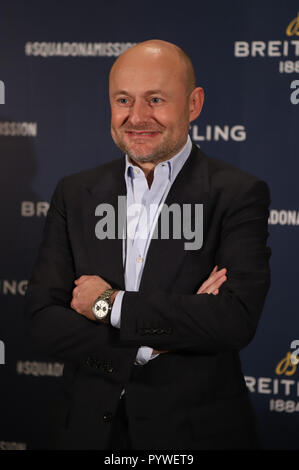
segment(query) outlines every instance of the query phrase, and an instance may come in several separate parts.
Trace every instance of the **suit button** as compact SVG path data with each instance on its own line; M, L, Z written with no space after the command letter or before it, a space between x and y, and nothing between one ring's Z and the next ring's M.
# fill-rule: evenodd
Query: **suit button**
M106 423L108 423L112 421L112 418L113 416L111 412L106 412L103 416L103 421Z
M112 365L108 363L104 363L103 366L103 368L104 372L108 373L112 373L114 370L113 366Z
M86 365L90 367L93 367L94 365L94 360L90 357L89 356L85 362Z

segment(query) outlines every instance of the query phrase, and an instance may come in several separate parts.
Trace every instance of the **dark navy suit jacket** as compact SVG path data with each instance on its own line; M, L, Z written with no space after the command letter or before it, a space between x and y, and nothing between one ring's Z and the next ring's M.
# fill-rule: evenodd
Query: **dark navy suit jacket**
M122 389L126 389L126 404L133 449L206 449L253 448L256 444L253 416L238 354L253 338L270 284L268 235L267 226L270 198L267 184L255 177L216 159L204 155L194 144L192 152L170 189L165 204L203 204L203 244L199 250L184 250L185 239L153 239L149 247L139 292L126 292L123 299L120 330L88 320L70 308L74 280L84 274L100 275L115 288L124 290L124 273L122 255L122 239L98 239L95 234L95 208L102 203L111 203L116 209L119 195L126 195L124 175L125 161L123 157L90 170L63 178L58 184L52 198L46 221L42 242L26 295L26 324L31 339L41 350L65 362L63 389L57 405L56 431L61 448L94 449L107 449L114 416ZM206 294L196 295L197 290L216 264L227 269L228 278L216 296ZM137 350L142 345L168 351L143 366L134 365Z

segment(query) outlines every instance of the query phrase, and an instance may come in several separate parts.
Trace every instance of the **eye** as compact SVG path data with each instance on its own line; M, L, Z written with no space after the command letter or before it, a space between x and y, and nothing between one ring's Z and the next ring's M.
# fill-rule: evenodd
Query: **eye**
M162 99L158 97L152 97L151 100L151 102L155 104L158 103L162 102Z
M116 101L120 104L123 105L127 105L129 102L127 98L120 98Z

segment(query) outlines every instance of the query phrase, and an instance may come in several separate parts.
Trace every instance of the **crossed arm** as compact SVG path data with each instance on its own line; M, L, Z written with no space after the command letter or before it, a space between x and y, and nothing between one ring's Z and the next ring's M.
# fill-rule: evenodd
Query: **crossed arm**
M218 246L213 257L218 266L227 268L228 276L225 280L220 278L227 273L214 271L200 288L198 294L214 293L216 295L187 295L158 291L146 293L138 292L126 292L122 302L120 338L122 342L136 346L142 344L149 346L156 350L187 349L201 353L213 353L244 348L254 336L270 283L269 258L271 251L265 244L268 236L267 225L269 200L269 191L265 182L255 181L242 188L235 199L227 207L221 229ZM172 333L157 335L152 332L158 328ZM220 281L220 286L211 284Z
M156 291L152 293L126 292L122 302L122 326L121 331L91 321L91 306L96 297L110 286L106 281L98 276L82 277L74 281L73 259L70 246L62 184L59 184L53 196L45 227L44 236L37 261L26 293L25 308L26 322L31 338L40 349L59 358L72 360L81 359L94 352L105 357L114 357L118 361L130 361L136 356L136 350L141 344L150 346L156 350L185 349L195 350L201 354L245 347L254 334L270 282L268 259L271 253L266 245L269 192L264 182L257 181L243 189L227 208L223 220L219 245L214 257L216 265L227 267L228 278L225 271L218 271L216 267L197 293L215 295L186 295ZM149 330L161 326L172 329L172 335L144 335L144 329Z
M71 307L79 314L91 320L95 321L95 318L92 312L92 306L95 300L107 289L112 288L112 286L99 276L82 275L75 282L76 287L73 289L72 296ZM201 285L196 294L210 294L217 295L221 286L227 279L226 275L227 271L225 268L218 270L218 266L215 266L207 280ZM118 292L118 290L112 294L111 299L112 305ZM152 355L168 351L162 351L153 349Z
M70 305L78 314L82 315L91 320L96 320L92 312L92 306L95 300L107 289L113 288L112 286L99 276L95 275L94 276L88 275L83 275L75 281L76 288L75 286L72 293L72 300ZM221 286L227 279L226 275L227 271L225 267L220 270L217 270L218 266L215 266L209 277L200 287L197 292L197 294L210 294L217 295ZM111 297L112 305L118 292L117 290Z

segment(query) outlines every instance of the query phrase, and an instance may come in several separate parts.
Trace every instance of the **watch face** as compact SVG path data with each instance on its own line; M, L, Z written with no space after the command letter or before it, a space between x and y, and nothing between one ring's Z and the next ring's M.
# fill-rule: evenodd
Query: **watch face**
M94 307L94 312L95 316L99 319L101 319L105 318L108 313L109 309L109 305L107 301L103 300L98 300L100 301L97 301Z

